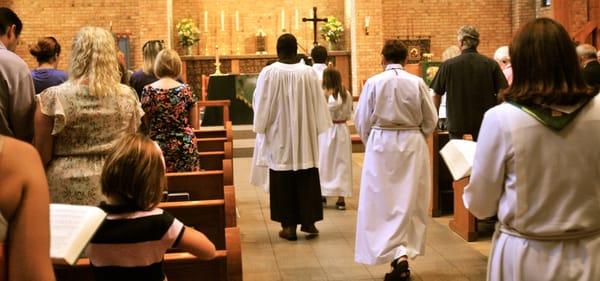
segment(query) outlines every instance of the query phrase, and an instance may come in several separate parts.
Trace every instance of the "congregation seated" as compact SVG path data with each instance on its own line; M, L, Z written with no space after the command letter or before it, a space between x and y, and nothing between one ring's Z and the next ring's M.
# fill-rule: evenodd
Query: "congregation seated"
M180 83L175 79L180 76L182 62L177 53L171 49L165 49L158 54L154 66L154 74L160 79L142 89L141 102L145 113L144 124L148 131L149 136L158 143L164 154L167 172L195 171L200 169L199 154L194 138L194 132L189 122L197 115L196 100L189 85Z
M67 74L63 71L57 69L61 51L61 46L54 37L43 37L45 38L40 38L36 44L29 49L31 55L35 57L38 63L38 67L31 72L34 83L36 95L40 93L47 88L61 84L67 80L68 78Z
M98 27L84 27L76 35L72 48L69 70L69 80L61 85L50 87L37 96L38 104L35 115L35 144L45 165L50 190L51 202L88 205L96 205L103 200L100 190L100 176L103 163L107 153L123 135L137 131L143 113L137 97L130 87L119 84L120 75L116 70L118 66L115 44L112 34L108 31Z
M0 134L0 187L0 238L0 280L29 280L50 281L55 280L50 260L49 217L49 204L48 187L39 155L31 145Z
M140 134L132 134L124 136L107 157L101 176L102 191L108 200L100 206L108 215L105 221L95 234L86 251L91 263L96 281L137 280L159 281L166 280L162 269L163 257L168 249L175 248L187 251L201 259L208 260L215 258L216 252L214 244L202 233L184 225L170 214L157 207L163 195L167 182L163 157L159 147L149 138Z

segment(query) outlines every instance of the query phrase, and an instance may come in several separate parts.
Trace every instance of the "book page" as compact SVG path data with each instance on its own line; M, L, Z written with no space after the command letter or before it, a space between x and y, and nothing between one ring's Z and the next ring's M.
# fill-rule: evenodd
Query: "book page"
M51 258L56 261L61 262L65 262L70 264L74 263L81 252L95 231L100 225L106 215L101 209L91 206L85 206L58 204L51 204L50 209L51 243Z
M439 151L449 169L452 175L454 180L458 180L462 178L466 177L470 175L472 166L473 164L476 147L476 143L472 141L462 140L451 140Z

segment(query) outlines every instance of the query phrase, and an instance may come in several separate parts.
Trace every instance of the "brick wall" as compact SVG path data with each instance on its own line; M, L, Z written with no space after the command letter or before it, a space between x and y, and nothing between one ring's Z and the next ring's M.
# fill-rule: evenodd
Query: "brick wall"
M152 1L136 0L125 1L115 0L92 1L78 0L62 1L62 5L49 1L32 1L5 1L4 5L8 6L16 12L23 22L24 26L21 38L21 43L18 47L17 52L32 68L37 66L35 59L29 54L28 46L35 43L39 37L48 36L54 36L62 46L61 60L59 64L59 69L67 69L72 40L79 29L84 26L98 26L108 28L111 21L113 32L130 34L132 61L135 66L141 66L141 47L145 41L152 39L167 39L166 8L165 1L151 0Z
M284 9L286 32L294 34L297 38L300 45L308 49L312 46L313 38L312 23L304 23L300 20L304 17L313 17L309 13L314 5L318 8L317 17L322 18L332 15L344 23L344 0L326 0L306 1L296 0L262 1L210 0L173 0L173 18L174 22L173 41L177 46L178 40L175 28L176 23L183 18L190 17L195 21L202 33L200 43L194 47L194 54L215 54L215 47L218 43L221 54L236 54L238 47L241 54L252 53L256 52L255 35L260 25L267 34L267 49L270 54L276 53L276 39L283 33L281 29L281 13ZM240 31L235 31L235 11L240 13L239 23ZM208 32L205 32L204 21L204 11L208 11ZM225 32L221 31L221 10L224 14ZM349 38L344 38L341 48L347 49ZM298 10L298 22L296 26L296 10ZM326 46L326 42L319 37L319 41ZM176 48L181 49L178 45Z

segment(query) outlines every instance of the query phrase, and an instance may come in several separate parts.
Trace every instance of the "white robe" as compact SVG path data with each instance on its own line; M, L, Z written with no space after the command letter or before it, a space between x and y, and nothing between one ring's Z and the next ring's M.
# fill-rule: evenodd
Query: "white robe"
M558 132L546 127L515 106L505 103L491 109L485 114L478 140L470 182L463 195L464 204L476 217L483 218L497 215L500 224L514 232L510 235L496 230L489 260L487 280L499 281L576 280L584 281L600 280L600 149L600 96L596 96L571 123ZM595 231L599 232L580 239L565 240L566 237ZM552 236L555 241L538 241Z
M323 75L324 71L327 67L327 65L325 64L316 63L312 65L313 70L315 71L320 82L322 82L323 78Z
M431 183L428 148L425 137L432 133L437 123L437 114L425 83L422 79L403 70L401 65L393 64L387 66L385 71L369 79L364 86L355 115L355 125L366 147L361 182L356 237L355 259L357 263L372 264L386 263L405 255L412 258L424 254L427 213Z
M349 129L347 123L335 123L332 127L323 133L319 135L319 155L320 161L319 168L319 172L322 194L324 196L342 196L346 197L352 195L352 146ZM350 119L352 114L352 96L347 92L347 97L345 103L339 94L336 100L332 95L328 99L328 106L332 119L336 121L341 121Z
M332 123L323 94L316 75L312 68L301 63L287 64L276 62L264 68L259 75L254 96L258 98L254 116L254 131L259 134L264 134L263 151L269 169L279 171L295 171L318 167L318 135L331 127Z

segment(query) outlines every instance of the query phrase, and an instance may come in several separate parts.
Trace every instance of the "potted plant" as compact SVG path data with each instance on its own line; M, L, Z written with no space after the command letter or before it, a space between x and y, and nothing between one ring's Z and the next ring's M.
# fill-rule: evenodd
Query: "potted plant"
M327 20L320 30L322 38L326 40L329 44L330 51L337 49L337 44L339 43L344 30L343 24L337 18L333 16L327 16Z
M199 37L200 33L199 29L196 26L191 18L184 18L178 22L176 26L180 44L186 51L186 55L192 55L192 46L199 41Z

